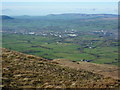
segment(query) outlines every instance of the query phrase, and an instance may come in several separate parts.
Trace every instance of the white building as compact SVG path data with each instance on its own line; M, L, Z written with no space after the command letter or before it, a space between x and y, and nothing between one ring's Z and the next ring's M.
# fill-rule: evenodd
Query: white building
M34 32L29 32L30 35L34 35L36 33Z
M74 37L78 36L75 34L68 34L68 36Z

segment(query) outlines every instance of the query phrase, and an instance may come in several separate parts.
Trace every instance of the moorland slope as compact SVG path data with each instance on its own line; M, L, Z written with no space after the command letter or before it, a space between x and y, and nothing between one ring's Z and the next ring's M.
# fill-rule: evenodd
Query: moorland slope
M114 79L110 77L105 77L102 75L81 69L80 68L78 69L65 66L61 65L57 62L51 60L47 60L43 58L25 54L19 52L13 51L3 48L2 51L2 64L3 74L2 81L3 85L2 87L22 88L115 88L119 87L120 84L118 79Z

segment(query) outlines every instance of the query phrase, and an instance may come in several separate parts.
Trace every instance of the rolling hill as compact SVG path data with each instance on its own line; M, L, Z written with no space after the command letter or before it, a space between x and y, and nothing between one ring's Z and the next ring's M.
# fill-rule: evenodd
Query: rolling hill
M0 18L2 18L4 20L10 20L15 19L11 17L6 15L4 15L0 16Z
M3 75L2 82L3 83L2 87L8 88L118 88L120 85L119 79L117 79L110 77L106 77L103 75L102 75L88 71L85 70L80 68L75 68L69 67L65 65L61 65L58 61L57 63L56 60L49 60L39 57L25 54L14 51L9 50L4 48L2 48L2 66L3 72L2 77ZM77 62L72 62L75 63Z

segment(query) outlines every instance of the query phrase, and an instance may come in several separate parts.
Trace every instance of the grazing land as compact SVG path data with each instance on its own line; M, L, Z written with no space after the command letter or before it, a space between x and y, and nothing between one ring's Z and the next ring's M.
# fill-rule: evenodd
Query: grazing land
M3 36L2 44L4 48L7 48L13 50L19 51L23 53L30 54L42 57L50 60L55 59L67 59L71 60L89 62L101 64L106 64L119 65L120 61L118 58L118 46L119 48L118 41L118 28L117 24L118 24L117 20L118 16L113 14L60 14L56 15L52 14L51 15L43 16L19 16L9 17L9 18L4 16L3 21L3 30L2 32Z

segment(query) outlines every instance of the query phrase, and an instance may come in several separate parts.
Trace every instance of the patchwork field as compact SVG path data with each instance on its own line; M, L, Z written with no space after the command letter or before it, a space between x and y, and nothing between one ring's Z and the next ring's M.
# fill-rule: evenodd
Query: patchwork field
M2 32L3 33L2 38L2 46L9 49L19 51L23 53L30 54L42 57L50 60L53 59L66 59L78 61L82 61L95 63L102 64L106 64L119 65L120 61L118 58L118 47L120 47L118 43L118 22L116 18L118 18L118 15L112 14L81 14L72 13L68 14L60 14L41 16L12 16L14 17L5 16L4 14L2 22L3 24L1 33Z
M41 56L42 57L50 60L53 59L57 59L61 58L62 59L66 59L78 61L82 61L84 60L90 62L102 64L109 64L118 65L118 46L113 46L109 44L113 44L118 42L114 42L108 41L110 43L106 43L104 39L102 40L98 38L95 38L100 41L94 42L93 42L92 46L96 47L94 48L92 48L86 47L86 42L84 41L88 41L87 44L88 44L90 40L94 40L94 37L88 38L86 37L88 36L82 36L77 39L73 38L63 38L63 39L56 37L50 37L52 36L47 37L32 35L13 34L4 34L3 32L3 42L2 44L4 48L8 48L9 49L19 51L28 54L32 54L37 56ZM81 42L85 42L80 44L77 43L74 43L78 41ZM61 41L61 42L58 41L62 40ZM69 39L69 43L68 41Z

